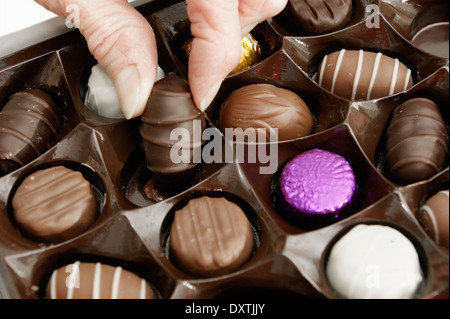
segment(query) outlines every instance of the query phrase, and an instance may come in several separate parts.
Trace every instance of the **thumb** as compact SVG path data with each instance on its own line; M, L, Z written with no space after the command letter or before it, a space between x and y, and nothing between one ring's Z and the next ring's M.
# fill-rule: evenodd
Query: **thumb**
M153 31L145 18L124 0L98 0L94 1L84 0L35 0L49 10L59 15L66 17L75 15L75 23L86 40L90 51L100 64L104 66L113 80L117 91L122 111L127 119L140 116L144 109L154 83L157 71L157 48Z
M203 111L207 108L217 93L223 81L239 62L241 51L241 34L239 18L239 4L238 0L229 0L225 1L221 0L186 0L188 17L191 23L191 32L194 37L189 57L188 76L190 87L194 101L198 108Z

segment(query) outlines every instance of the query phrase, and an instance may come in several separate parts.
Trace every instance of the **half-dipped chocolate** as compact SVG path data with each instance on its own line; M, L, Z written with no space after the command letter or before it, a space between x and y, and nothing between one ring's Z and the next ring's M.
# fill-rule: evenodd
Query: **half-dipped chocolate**
M325 56L319 66L317 74L317 81L319 85L340 97L350 100L365 100L376 99L392 95L406 90L413 86L413 81L410 70L401 62L397 59L392 58L383 54L360 50L347 50L343 49Z
M194 104L188 83L173 73L170 73L163 79L155 83L146 107L141 117L140 133L142 137L147 166L151 171L157 174L162 178L172 178L180 176L196 167L201 161L200 154L202 143L202 133L206 125L204 114Z
M56 166L37 171L26 177L18 187L12 199L12 205L14 218L21 232L32 239L39 241L55 243L70 239L84 232L96 219L99 213L99 205L98 200L90 184L80 172L69 169L63 166Z
M48 283L46 289L46 299L151 299L156 298L155 292L147 281L130 271L123 268L100 263L81 262L77 262L59 268L54 270Z
M63 124L63 120L62 113L50 95L38 89L30 89L13 94L0 112L0 175L4 173L8 173L30 162L38 157L48 150L54 143Z
M386 135L386 153L385 157L386 167L390 178L394 181L400 184L407 184L416 182L430 178L436 174L443 168L448 152L448 145L449 141L447 127L436 104L431 100L424 98L414 98L403 103L394 110Z
M283 25L286 25L292 33L302 35L316 35L334 31L343 28L350 20L352 16L353 10L352 0L289 0L285 8L280 15L280 19L283 19Z
M260 84L253 84L242 87L232 92L224 102L220 110L219 127L224 134L227 128L233 129L238 128L245 130L248 129L261 129L265 132L267 141L270 141L270 129L276 129L279 141L288 140L306 136L312 132L314 123L313 117L308 107L302 98L295 93L289 90L269 84L262 83Z
M419 220L423 228L433 241L439 245L444 247L449 248L449 190L444 190L435 194L428 199L420 209Z
M238 205L224 198L215 198L204 196L189 201L187 205L176 212L170 232L170 255L179 267L188 273L198 277L224 275L231 272L242 266L252 255L254 248L254 241L252 228L246 215Z
M344 157L329 151L318 149L311 149L296 156L287 163L282 170L275 196L275 205L279 214L291 223L304 229L316 229L331 224L356 212L359 206L359 189L356 177L352 167Z

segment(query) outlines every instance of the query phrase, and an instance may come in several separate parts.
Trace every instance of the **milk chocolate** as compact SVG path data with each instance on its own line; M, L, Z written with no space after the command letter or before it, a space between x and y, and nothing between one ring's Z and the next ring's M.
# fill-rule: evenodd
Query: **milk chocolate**
M438 108L434 102L425 98L414 98L403 103L394 110L391 121L387 130L386 139L386 153L385 157L386 165L390 178L394 181L400 184L407 184L412 183L430 178L437 173L443 168L448 152L448 145L449 141L447 128Z
M292 33L303 35L317 35L338 30L345 26L350 20L352 16L353 10L352 0L289 0L285 8L280 15L280 19L284 20L283 22L289 29Z
M156 298L155 293L149 283L132 272L124 269L120 266L116 267L109 265L100 263L80 262L76 262L59 268L54 270L48 283L46 289L46 299L152 299Z
M176 212L170 232L170 253L177 265L187 272L195 276L215 276L229 273L241 267L251 256L254 248L254 242L252 229L246 215L238 205L224 198L215 198L204 196L189 201L187 205Z
M440 191L429 198L420 209L419 220L422 226L425 231L435 243L444 247L449 248L449 189L444 191Z
M325 56L319 66L317 74L317 80L318 84L333 93L343 98L350 100L367 100L380 98L393 95L411 88L413 84L413 80L411 76L411 71L402 63L395 59L382 54L360 50L347 50L343 49Z
M373 224L372 225L360 224L355 226L342 236L333 246L326 264L327 279L339 297L353 299L402 299L415 297L421 284L424 279L417 250L410 240L398 230L389 226Z
M35 240L54 243L69 239L82 233L96 220L99 212L99 205L98 200L90 184L80 172L69 169L63 166L56 166L40 170L26 177L19 186L12 199L12 204L15 220L20 230L27 236Z
M140 131L143 141L143 147L145 152L147 167L153 172L162 178L172 179L176 177L183 176L197 166L201 162L198 153L201 149L202 143L201 135L206 125L204 114L197 109L191 95L188 83L173 73L170 73L163 79L155 83L146 107L141 117Z
M63 123L62 113L51 97L46 93L37 89L29 89L24 91L13 94L5 105L0 113L0 175L10 172L30 162L44 153L52 146L56 139Z
M224 134L226 128L240 128L244 130L249 128L258 129L264 129L267 142L270 138L270 129L277 129L279 141L289 140L309 135L312 132L314 123L312 115L308 107L300 96L289 90L269 84L252 84L238 89L230 94L223 104L220 111L219 128Z

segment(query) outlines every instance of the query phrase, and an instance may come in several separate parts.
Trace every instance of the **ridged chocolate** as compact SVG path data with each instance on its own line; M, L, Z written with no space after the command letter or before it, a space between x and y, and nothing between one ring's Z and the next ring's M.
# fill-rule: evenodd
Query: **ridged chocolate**
M63 123L61 110L57 106L51 97L46 93L40 90L34 89L29 89L12 95L0 113L0 174L4 173L8 173L30 162L48 150L53 144L60 130Z
M78 261L72 264L67 265L53 271L46 289L46 298L51 299L152 299L156 298L154 291L146 280L129 271L124 269L100 263L96 263L80 262Z
M23 233L35 240L55 243L72 238L82 233L96 220L99 210L98 200L90 184L80 172L69 169L63 166L57 166L40 170L26 177L19 186L12 199L12 204L15 220Z
M163 177L170 177L187 172L197 166L199 161L194 161L194 155L202 146L201 135L206 125L204 114L197 109L192 99L188 83L184 80L172 73L170 73L163 79L155 83L146 107L141 117L140 131L142 136L147 165L151 171L158 174ZM172 147L181 145L182 142L182 148L186 153L189 152L190 156L186 162L175 163L170 156ZM188 133L190 141L185 143L179 140L171 139L171 134L175 129L179 130L183 130Z
M449 248L449 189L444 191L441 191L435 194L427 200L421 208L419 218L421 224L425 231L435 243L444 247Z
M386 167L392 180L400 184L407 184L412 183L430 178L442 169L448 154L448 145L449 141L447 128L445 123L436 104L431 100L424 98L415 98L407 101L396 108L392 114L392 118L387 131L386 140L386 153L385 157Z
M290 31L296 33L304 35L305 34L315 35L335 31L345 26L350 20L352 16L353 10L352 0L289 0L286 7L281 14L284 23L289 27Z
M249 222L245 214L240 207L224 198L215 198L204 196L192 200L183 208L175 212L175 216L170 233L170 253L177 265L187 272L196 276L214 276L229 273L237 269L249 259L253 251L254 245L253 233Z
M240 128L244 130L248 128L252 128L256 129L260 128L265 129L267 142L270 138L270 129L274 128L278 129L278 140L283 141L297 138L309 135L312 131L314 122L311 112L301 97L289 90L272 85L263 83L261 84L254 84L245 86L236 90L230 94L223 104L220 111L219 128L224 134L226 128Z
M326 55L320 64L317 74L317 80L318 84L333 93L343 98L351 100L365 100L376 99L392 95L406 90L412 87L413 83L410 70L402 63L395 59L382 54L360 50L343 50Z

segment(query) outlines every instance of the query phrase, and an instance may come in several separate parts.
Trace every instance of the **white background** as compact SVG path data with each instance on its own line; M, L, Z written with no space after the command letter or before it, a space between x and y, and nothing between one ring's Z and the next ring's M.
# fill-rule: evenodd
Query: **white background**
M4 35L12 33L46 20L53 18L55 15L36 3L34 0L0 0L0 37Z

